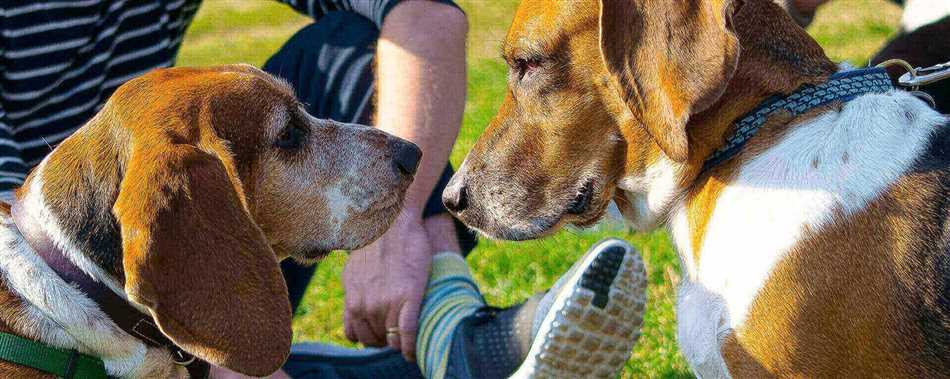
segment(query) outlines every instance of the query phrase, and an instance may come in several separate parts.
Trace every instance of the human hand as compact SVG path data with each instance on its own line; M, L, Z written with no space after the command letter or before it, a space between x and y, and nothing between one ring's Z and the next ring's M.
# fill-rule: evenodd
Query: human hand
M343 271L343 281L345 293L344 328L347 339L369 346L389 346L402 352L407 361L415 361L415 346L420 308L430 270L433 250L419 213L404 210L386 233L369 246L351 253ZM387 333L387 329L397 329L399 333Z

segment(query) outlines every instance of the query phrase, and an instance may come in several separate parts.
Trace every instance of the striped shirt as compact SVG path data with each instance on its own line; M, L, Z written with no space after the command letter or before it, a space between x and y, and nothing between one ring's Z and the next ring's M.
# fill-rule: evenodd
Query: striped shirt
M121 84L154 68L172 66L186 30L202 0L46 0L38 1L0 0L0 76L0 191L5 191L21 185L29 169L39 163L51 149L90 119ZM355 12L368 18L380 28L384 16L399 0L283 0L295 9L316 19L328 12L340 10Z

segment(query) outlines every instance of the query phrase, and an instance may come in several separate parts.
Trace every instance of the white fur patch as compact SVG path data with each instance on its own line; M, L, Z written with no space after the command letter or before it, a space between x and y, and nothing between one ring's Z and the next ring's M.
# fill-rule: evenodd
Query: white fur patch
M900 22L903 32L911 32L922 26L935 22L950 14L950 1L946 0L906 0Z
M332 232L333 235L337 235L341 232L343 223L349 218L353 207L352 202L350 197L344 194L340 186L333 186L325 191L324 195L329 209L329 215L332 220L335 228Z
M682 189L678 187L677 178L682 174L678 164L670 160L663 154L655 163L647 167L643 175L635 177L631 176L623 178L618 182L618 187L624 191L624 195L631 204L632 209L620 209L625 217L638 230L644 231L653 229L667 220L661 219L668 211L675 198L681 193Z
M837 211L846 216L862 209L908 170L926 147L932 134L946 119L903 90L889 93L864 95L846 104L840 112L827 113L792 128L778 144L740 166L737 176L723 191L708 224L697 263L692 258L689 229L684 204L678 204L669 225L687 274L680 295L678 310L679 343L687 359L700 377L721 377L723 373L708 357L719 356L718 337L743 324L750 306L774 267L799 240L806 227L813 231L820 231ZM711 344L711 336L717 336L717 344Z
M676 306L677 324L677 339L680 343L680 349L690 366L692 372L701 378L730 378L726 364L720 353L720 346L723 339L731 330L727 324L728 312L721 297L705 288L701 283L685 280L679 286Z
M4 225L0 226L0 268L11 290L24 300L30 313L35 315L32 320L23 320L31 323L41 341L56 347L71 349L102 358L110 375L124 377L142 364L146 353L145 345L122 331L85 295L64 281L42 261L17 232L11 220L4 220Z
M9 289L23 300L29 317L12 326L20 330L30 330L41 342L57 347L76 350L102 359L109 376L128 378L181 375L183 369L174 365L168 352L158 348L148 348L139 340L122 331L96 304L77 289L64 281L37 255L19 233L11 219L1 219L0 224L0 269ZM87 273L102 273L101 269L93 264L75 249L56 224L50 224L55 220L45 206L42 196L42 163L38 168L23 204L23 209L42 223L50 237L69 258ZM106 276L92 276L100 279ZM110 287L116 287L114 281Z
M22 206L23 211L29 214L39 224L44 226L44 231L57 247L62 250L73 263L91 277L104 283L114 292L124 299L127 299L122 288L117 281L86 257L75 244L69 236L61 230L59 221L46 205L42 190L44 182L43 177L48 156L37 167L33 174L28 191L24 196ZM144 312L144 307L139 310Z

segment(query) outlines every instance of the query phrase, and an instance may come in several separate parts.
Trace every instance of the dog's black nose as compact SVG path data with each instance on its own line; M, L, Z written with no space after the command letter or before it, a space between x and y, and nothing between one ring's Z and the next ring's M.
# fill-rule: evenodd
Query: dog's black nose
M451 182L443 193L443 202L447 209L456 213L461 212L468 207L468 200L467 187L462 183L453 186Z
M412 143L402 140L395 140L390 143L390 147L392 151L393 161L396 169L399 172L406 175L413 175L416 173L422 153L419 147Z

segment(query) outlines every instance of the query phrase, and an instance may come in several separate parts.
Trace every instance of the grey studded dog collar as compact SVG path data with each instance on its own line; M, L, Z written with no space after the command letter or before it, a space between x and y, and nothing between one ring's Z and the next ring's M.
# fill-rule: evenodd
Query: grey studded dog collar
M736 155L749 139L753 137L769 116L780 110L786 110L793 116L797 116L809 110L834 101L847 102L863 94L876 93L884 93L894 88L885 69L876 67L839 72L834 74L825 82L818 85L804 85L794 92L785 96L778 95L769 98L761 103L754 109L737 120L732 134L726 138L726 143L707 158L701 172L706 172L710 169Z

